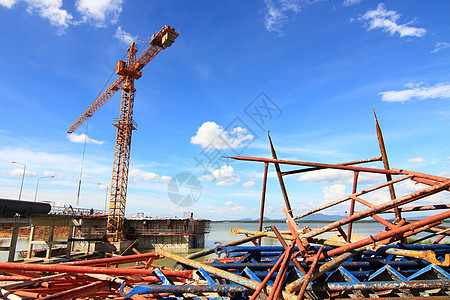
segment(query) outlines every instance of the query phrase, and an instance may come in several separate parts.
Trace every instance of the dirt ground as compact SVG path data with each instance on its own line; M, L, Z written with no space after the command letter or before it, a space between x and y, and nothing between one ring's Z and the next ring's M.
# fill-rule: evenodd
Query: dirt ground
M35 238L41 238L48 237L50 227L48 226L41 226L36 228L35 233ZM67 227L55 227L54 231L54 235L55 237L68 236L69 229L68 225ZM11 238L12 234L12 228L8 229L0 228L0 238ZM25 227L19 229L19 237L29 237L31 227Z

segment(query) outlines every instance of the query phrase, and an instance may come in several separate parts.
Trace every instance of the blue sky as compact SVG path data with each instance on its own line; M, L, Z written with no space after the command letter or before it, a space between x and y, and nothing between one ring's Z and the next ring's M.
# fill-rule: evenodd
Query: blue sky
M0 93L2 116L0 120L0 198L18 198L23 167L10 161L17 161L27 165L22 199L33 200L38 179L42 177L39 184L38 201L48 200L57 205L75 204L83 150L84 135L88 124L80 207L104 208L105 184L110 186L115 138L112 119L118 117L120 97L118 92L70 137L65 131L88 108L109 77L131 41L147 38L167 24L181 32L173 45L159 53L143 70L143 77L137 80L134 119L140 126L133 134L127 204L127 213L145 212L148 216L181 216L184 211L193 211L195 216L216 219L235 219L258 216L263 170L263 164L247 162L232 162L215 158L223 155L270 156L267 129L271 134L279 158L318 162L337 163L379 156L372 107L376 110L384 135L391 167L400 168L449 177L450 158L448 132L450 125L450 3L446 1L371 1L367 0L317 1L176 1L0 0ZM284 178L294 211L298 213L351 192L351 174L327 170ZM182 173L192 174L200 180L203 192L194 205L184 208L171 203L167 192L169 180ZM283 201L274 170L270 167L266 212L269 218L280 218ZM360 188L382 182L382 177L362 176ZM365 198L377 203L388 198L385 190ZM398 185L399 195L418 188L410 184ZM346 206L339 206L325 213L344 213ZM449 199L446 194L429 200L439 203ZM264 117L255 116L255 106ZM264 101L271 110L261 108ZM369 165L382 168L380 162Z

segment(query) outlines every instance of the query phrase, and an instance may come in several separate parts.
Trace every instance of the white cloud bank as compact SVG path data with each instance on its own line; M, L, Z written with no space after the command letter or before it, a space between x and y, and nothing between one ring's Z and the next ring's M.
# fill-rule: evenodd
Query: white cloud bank
M17 168L15 169L10 171L4 170L0 171L2 173L6 175L22 177L24 169L22 168ZM37 173L26 170L25 171L25 177L36 177L36 174Z
M387 11L383 3L379 3L376 10L370 10L365 13L361 18L362 20L367 22L368 30L379 29L389 33L391 35L397 33L402 37L408 36L417 37L421 37L427 33L426 29L422 28L412 27L408 25L412 22L405 24L398 24L397 22L401 15L395 11Z
M202 181L209 181L218 180L220 181L215 184L218 186L231 186L239 182L240 182L240 180L234 172L234 168L228 165L223 165L225 166L222 166L218 169L213 171L211 174L207 175L203 175L200 179Z
M35 12L40 16L45 19L49 21L51 25L64 29L73 23L72 22L73 16L66 11L67 10L62 9L62 0L0 0L0 5L10 9L17 3L21 1L27 3L26 11L31 14Z
M129 175L130 179L134 181L142 180L146 181L163 182L169 182L171 178L172 177L166 176L161 176L155 173L142 171L138 169L134 169L130 170Z
M382 97L382 101L391 102L405 102L414 99L435 99L437 98L442 99L450 99L450 84L437 84L434 86L429 86L431 87L424 86L420 83L418 84L410 83L404 86L409 88L408 89L397 91L388 91L379 93Z
M343 6L352 6L360 3L362 1L360 0L346 0L343 2Z
M121 26L118 26L117 30L114 37L116 38L123 43L127 45L131 44L133 41L137 40L137 36L134 36L128 33L121 28Z
M108 22L113 24L117 23L120 14L122 9L123 0L78 0L75 4L76 9L81 13L82 17L82 22L90 22L98 27L105 27Z
M323 190L324 200L328 201L342 198L346 195L345 192L345 185L341 184L333 184L333 185L325 187L323 187Z
M236 127L227 131L223 129L223 127L219 125L214 122L209 121L203 123L199 128L195 136L191 137L190 143L195 144L199 144L204 148L223 149L236 148L244 146L244 144L250 141L254 138L251 134L247 134L247 129L239 127Z
M225 204L226 207L227 205L228 211L232 214L236 214L243 213L245 211L245 207L241 205L238 205L234 203L231 201L227 201Z
M336 169L323 169L321 170L311 171L304 174L296 178L297 181L302 182L311 182L332 183L336 184L339 183L343 183L352 184L354 178L353 171L342 170ZM377 184L386 180L385 174L381 174L361 172L358 178L358 184Z
M51 25L55 26L63 30L72 25L77 25L88 22L98 27L104 27L109 23L116 24L122 9L123 0L77 0L74 6L81 16L81 20L75 22L73 15L66 10L62 8L63 4L63 0L0 0L0 5L10 9L18 2L25 2L27 6L26 9L29 14L36 13L41 17L49 21Z
M265 0L267 11L265 17L265 28L270 32L274 32L281 33L281 26L288 21L288 13L297 13L300 11L302 0Z
M426 161L421 157L416 157L418 158L414 158L408 159L408 162L416 163L420 163Z
M255 182L254 180L249 180L251 181L248 181L242 184L242 187L246 188L254 186Z
M104 144L104 141L100 141L93 139L89 137L84 134L79 134L74 133L67 135L67 139L68 138L70 142L77 143L88 143L100 145Z
M433 53L437 53L437 52L442 50L445 49L450 48L450 43L446 42L437 42L434 47L434 49L430 52Z

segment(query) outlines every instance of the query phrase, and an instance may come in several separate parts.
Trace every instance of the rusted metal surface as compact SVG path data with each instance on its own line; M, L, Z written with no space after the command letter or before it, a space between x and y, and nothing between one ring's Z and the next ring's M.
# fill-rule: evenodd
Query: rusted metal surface
M264 217L265 204L266 194L267 177L268 171L268 163L265 163L264 166L264 171L263 182L262 191L261 202L260 213L258 230L262 232ZM261 244L261 239L259 239L259 244Z
M287 193L283 178L281 172L280 166L279 163L274 163L275 168L277 173L277 175L282 193L285 203L285 205L289 213L292 217L292 211L291 207ZM277 161L277 155L270 136L268 133L269 144L270 142L270 147L273 159ZM268 162L264 163L267 164L267 163Z
M395 255L400 256L415 258L425 260L431 263L439 266L448 267L450 266L450 257L449 253L444 255L444 260L442 261L437 259L436 254L434 251L428 250L424 251L420 251L401 249L400 249L391 248L386 250L386 253Z
M322 253L322 251L323 247L321 247L317 253L313 262L304 280L303 284L297 297L297 299L302 300L307 287L310 282L312 275L313 271L314 271L318 261Z
M391 183L397 183L407 179L409 179L413 177L413 175L408 175L396 179L389 182L378 185L361 191L339 199L320 206L309 211L299 214L294 217L294 219L299 219L320 211L344 202L351 199L352 196L358 197L359 196L379 189L383 188L387 186Z
M283 176L307 172L325 169L324 167L309 167L311 168L306 168L298 170L295 170L283 172L282 173ZM382 156L374 158L361 160L348 162L343 163L339 163L336 165L352 165L366 163L378 161L380 161L382 160Z
M153 275L153 270L141 269L119 268L92 267L84 266L73 266L57 264L55 265L31 264L21 264L21 270L24 271L53 272L74 274L78 273L93 274L122 275ZM191 272L187 271L167 269L164 269L163 272L167 275L187 278L191 278ZM17 264L11 263L0 262L0 270L9 270L17 268Z
M389 167L386 150L379 125L376 119L377 134L382 157L337 164L316 163L278 159L273 142L268 137L273 158L258 158L234 157L238 159L264 163L264 174L258 230L235 228L230 230L231 235L242 234L246 237L183 257L157 248L155 252L133 255L63 263L53 265L0 263L0 278L9 283L0 287L1 291L9 299L33 298L60 299L76 298L81 299L190 299L337 299L408 298L447 299L450 294L450 246L442 242L450 233L450 228L442 224L450 215L450 204L423 205L404 207L409 203L440 193L447 193L450 189L449 178ZM282 176L318 170L327 168L353 171L353 188L351 194L339 199L298 214L294 217ZM284 201L282 211L286 217L287 230L281 231L274 225L263 227L266 190L268 186L268 164L274 164ZM296 220L345 202L350 201L349 215L317 228L299 227ZM387 182L357 191L360 171L386 175ZM357 236L355 232L359 220L378 222L383 225L384 231L369 233L365 236ZM394 185L406 180L411 180L421 188L413 192L396 197ZM391 190L384 202L372 203L368 194L383 188ZM407 218L409 212L441 210L440 213L424 216L413 221ZM164 258L175 260L177 268L165 268L157 265L158 260ZM379 161L383 162L383 168L367 168L353 165ZM281 172L281 164L307 167L299 170ZM396 213L395 221L380 217L381 213ZM437 238L434 243L418 244L429 238ZM416 240L407 242L408 237L415 237L423 232ZM356 212L356 205L365 205L364 209ZM135 266L117 266L136 262ZM193 260L207 256L202 262ZM349 225L345 232L343 225Z
M374 114L376 123L376 128L377 136L381 153L382 159L383 164L385 169L388 170L390 169L384 141L381 129L374 109L373 110ZM397 198L395 192L395 190L393 184L389 184L389 191L391 199L392 200L396 199ZM394 209L396 219L398 222L401 218L401 213L397 206ZM388 182L392 181L392 177L391 174L386 174L386 178L387 182Z

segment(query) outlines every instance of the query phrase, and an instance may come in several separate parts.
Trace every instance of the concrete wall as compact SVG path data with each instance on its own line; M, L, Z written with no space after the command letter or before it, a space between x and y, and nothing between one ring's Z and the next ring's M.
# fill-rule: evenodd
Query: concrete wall
M139 236L138 248L143 249L154 249L156 246L160 248L167 249L183 249L200 248L204 248L205 242L205 237L204 233L199 235L143 235Z

